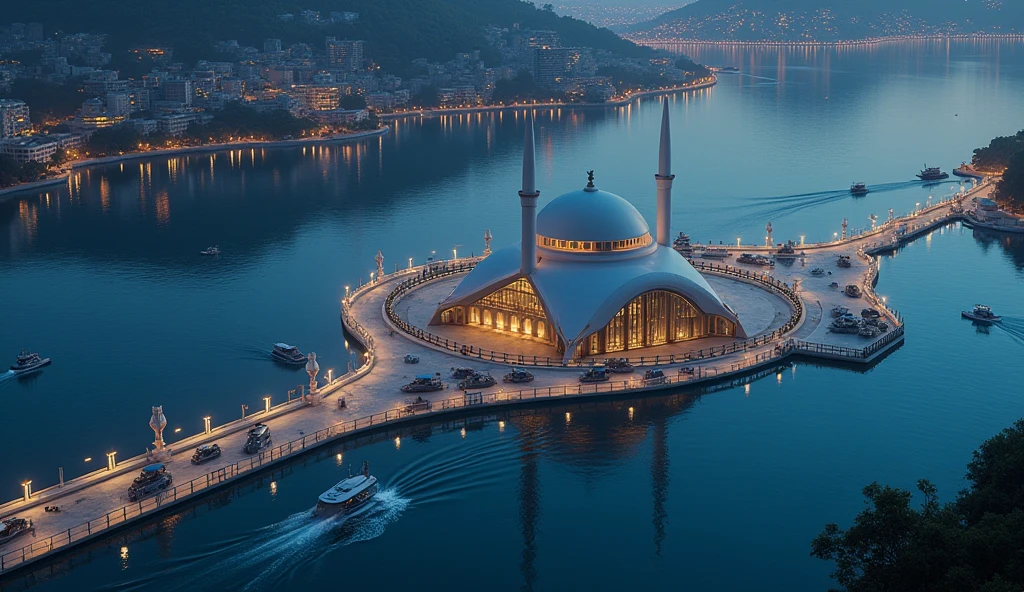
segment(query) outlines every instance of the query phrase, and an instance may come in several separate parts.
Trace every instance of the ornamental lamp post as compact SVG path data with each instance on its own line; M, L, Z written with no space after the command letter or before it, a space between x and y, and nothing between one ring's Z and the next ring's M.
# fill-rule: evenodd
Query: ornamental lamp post
M271 396L264 396L263 399L265 406L264 410L265 414L269 414L269 413L271 409Z
M210 434L212 430L211 429L211 416L205 416L204 418L203 416L204 426L204 433L206 434Z
M27 480L22 483L23 491L23 497L24 501L28 502L31 498L31 486L32 480Z

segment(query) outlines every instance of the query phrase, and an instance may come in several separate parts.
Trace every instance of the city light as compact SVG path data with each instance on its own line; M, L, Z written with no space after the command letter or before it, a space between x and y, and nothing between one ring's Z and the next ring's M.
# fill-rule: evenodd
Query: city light
M210 434L212 430L211 429L211 416L205 416L204 418L203 416L204 424L204 433L206 434Z
M28 480L23 482L22 481L23 493L23 497L24 501L28 502L31 498L31 487L32 481Z

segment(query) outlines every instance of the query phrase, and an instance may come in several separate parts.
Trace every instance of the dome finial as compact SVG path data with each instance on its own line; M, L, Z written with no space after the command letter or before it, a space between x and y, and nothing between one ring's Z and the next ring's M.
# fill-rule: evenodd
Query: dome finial
M590 188L595 188L594 181L594 172L595 171L591 170L587 172L588 176L588 182L587 187Z

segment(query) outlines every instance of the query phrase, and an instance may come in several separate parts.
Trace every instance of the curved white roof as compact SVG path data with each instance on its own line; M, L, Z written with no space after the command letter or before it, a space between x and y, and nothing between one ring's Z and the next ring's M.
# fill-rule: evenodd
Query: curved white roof
M542 258L535 272L528 276L554 329L567 345L566 357L571 357L577 344L587 335L606 326L613 316L635 297L651 290L665 290L682 295L705 313L717 315L737 323L737 337L747 337L737 317L723 302L703 277L680 255L669 247L657 245L649 254L629 259L603 261L598 266L588 262ZM433 322L439 320L440 312L454 305L469 305L520 277L520 244L495 251L466 276L438 308Z
M626 200L618 195L593 188L588 188L564 194L554 199L537 214L537 235L563 240L586 241L609 241L626 240L639 237L650 232L648 223L636 208Z

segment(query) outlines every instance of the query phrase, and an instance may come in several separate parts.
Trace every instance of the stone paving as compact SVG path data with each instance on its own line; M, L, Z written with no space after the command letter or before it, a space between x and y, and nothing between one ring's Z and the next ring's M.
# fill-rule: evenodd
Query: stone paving
M341 422L404 406L405 396L398 388L419 373L447 372L452 366L469 365L498 377L509 369L504 365L475 361L471 364L458 355L433 348L401 333L393 333L382 314L383 302L392 289L409 275L393 273L371 288L360 290L349 310L375 340L374 367L315 407L297 403L279 408L266 417L255 416L252 421L263 419L271 428L277 445ZM828 284L863 283L871 271L868 261L856 255L856 250L891 242L897 224L874 234L835 244L808 246L805 258L770 270L771 275L789 283L800 278L799 294L805 303L807 318L791 335L809 341L861 348L870 342L855 335L828 334L826 318L833 305L847 306L854 313L869 305L865 300L848 298ZM137 471L118 474L101 472L82 478L86 485L75 491L76 481L67 482L65 490L53 488L28 503L17 501L2 504L4 517L16 515L34 520L35 532L0 545L0 556L118 509L127 503L126 492ZM241 450L246 436L245 429L226 435L216 428L212 435L189 438L189 447L176 450L167 465L177 485L248 458ZM715 289L739 311L751 334L768 331L786 321L779 315L789 307L782 299L754 286L709 275ZM428 285L414 297L407 297L398 310L419 325L452 285L450 281ZM733 371L765 359L775 343L702 363L723 372ZM529 387L539 389L564 385L576 385L578 370L533 368L536 379ZM200 466L191 465L189 459L196 444L216 440L224 451L220 458ZM907 221L909 232L950 216L949 203L927 209ZM837 254L849 254L852 267L840 270L835 263ZM419 356L420 364L403 364L403 358L409 352ZM432 394L429 398L435 401L456 394L450 390ZM817 278L809 274L817 266L833 274ZM58 505L60 513L43 513L43 505ZM339 395L346 398L347 408L339 409L336 403ZM521 348L540 345L514 339ZM491 392L511 390L500 383ZM311 507L319 491L309 491ZM333 483L323 483L324 490Z

